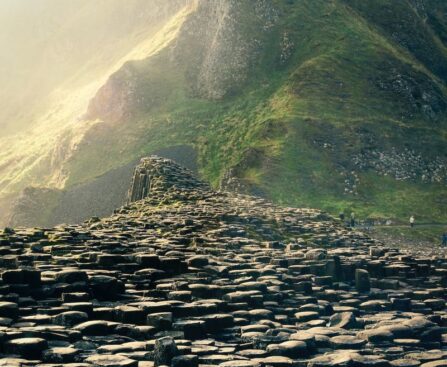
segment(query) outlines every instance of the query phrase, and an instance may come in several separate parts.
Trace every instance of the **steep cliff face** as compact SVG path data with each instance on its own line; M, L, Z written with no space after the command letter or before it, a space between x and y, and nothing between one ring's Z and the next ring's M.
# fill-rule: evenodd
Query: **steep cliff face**
M182 82L188 96L212 100L221 100L227 96L238 93L250 76L252 70L261 64L260 58L266 50L266 42L278 18L277 10L270 1L244 2L225 0L216 2L203 1L191 2L190 6L193 10L188 17L176 20L178 25L181 21L181 27L176 36L162 51L141 62L130 62L113 75L109 79L92 100L87 113L87 118L92 120L97 119L110 123L128 121L132 112L148 111L163 105L177 83ZM172 80L169 75L157 75L168 70L176 74ZM161 84L168 83L167 87Z
M445 48L447 45L445 34L446 30L445 17L447 10L447 5L443 2L427 0L412 0L408 2L402 1L389 2L382 0L377 1L371 0L344 0L349 6L360 14L382 33L392 41L410 53L419 61L431 72L445 82L447 79L447 66L445 62Z
M447 153L446 5L433 0L389 1L324 0L192 1L165 3L170 10L163 25L134 50L126 55L125 61L91 94L77 126L83 126L74 145L64 144L59 149L69 152L55 169L50 169L54 177L61 177L59 187L67 189L89 183L97 177L165 147L188 145L198 152L198 170L211 184L261 194L279 203L322 207L335 212L355 209L361 216L406 217L410 211L427 220L446 220L445 204ZM53 182L38 171L32 171L36 181L47 184ZM21 185L30 180L15 180Z
M183 65L186 77L193 92L198 96L210 99L221 99L241 89L258 63L267 38L278 18L277 10L271 1L262 0L255 2L240 2L231 0L216 2L201 2L196 13L185 24L173 50L172 54L178 64Z

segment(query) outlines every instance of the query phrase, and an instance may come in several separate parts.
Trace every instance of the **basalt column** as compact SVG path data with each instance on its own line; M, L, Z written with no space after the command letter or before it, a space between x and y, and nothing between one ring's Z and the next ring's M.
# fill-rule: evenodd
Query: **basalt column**
M209 186L195 178L192 172L180 166L171 160L155 156L142 158L134 173L128 195L128 203L136 202L145 198L149 195L151 191L165 191L175 187L184 190L192 190L197 189L208 190Z
M137 168L135 171L132 181L131 188L128 195L128 202L134 202L140 200L144 198L148 195L150 187L150 179L147 172L144 170Z

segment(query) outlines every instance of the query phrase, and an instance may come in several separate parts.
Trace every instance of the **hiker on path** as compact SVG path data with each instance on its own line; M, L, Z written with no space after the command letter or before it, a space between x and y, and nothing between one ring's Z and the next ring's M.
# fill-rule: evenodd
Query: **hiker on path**
M355 214L356 213L352 212L350 218L350 223L351 227L355 227Z
M442 245L443 247L447 247L447 231L443 233L442 238Z
M345 214L342 212L340 212L339 214L339 218L343 223L345 220Z
M409 221L410 223L410 227L413 228L415 223L415 220L414 216L411 216Z

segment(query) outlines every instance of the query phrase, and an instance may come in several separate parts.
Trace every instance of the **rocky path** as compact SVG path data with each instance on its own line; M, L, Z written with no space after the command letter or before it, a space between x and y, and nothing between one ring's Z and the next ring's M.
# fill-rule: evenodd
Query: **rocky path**
M197 180L187 171L167 160L151 158L143 161L136 171L129 196L131 202L109 218L92 220L85 224L44 229L7 229L0 235L1 267L0 298L0 366L143 367L154 366L192 367L196 366L259 367L308 366L447 367L447 259L445 255L427 256L387 248L357 232L341 227L327 215L316 210L275 207L262 199L213 191Z
M413 229L408 226L393 225L391 226L376 226L365 229L364 233L368 234L369 236L379 240L383 243L400 249L415 254L442 256L447 254L447 247L443 247L441 243L442 239L442 234L447 227L445 224L418 224Z

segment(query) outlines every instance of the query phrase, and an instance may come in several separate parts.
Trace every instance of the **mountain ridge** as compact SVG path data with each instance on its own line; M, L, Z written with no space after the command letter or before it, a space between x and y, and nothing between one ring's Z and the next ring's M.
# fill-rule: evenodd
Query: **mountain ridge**
M129 62L112 75L92 100L86 116L97 122L82 138L73 154L64 164L63 169L67 173L66 188L85 183L110 170L128 163L161 148L182 144L189 144L198 154L199 172L215 187L230 184L242 191L260 193L280 204L321 207L334 213L353 210L366 217L402 219L414 211L423 220L444 220L447 149L446 115L447 105L446 80L443 67L446 58L444 5L430 0L385 2L345 0L329 1L260 1L256 2L227 0L217 4L198 1L195 8L185 19L171 43L150 58Z

